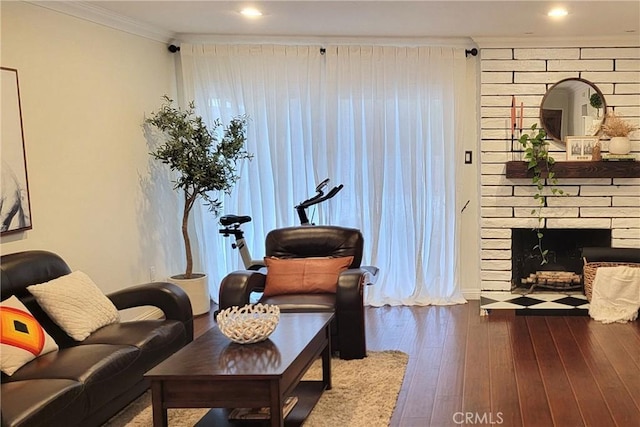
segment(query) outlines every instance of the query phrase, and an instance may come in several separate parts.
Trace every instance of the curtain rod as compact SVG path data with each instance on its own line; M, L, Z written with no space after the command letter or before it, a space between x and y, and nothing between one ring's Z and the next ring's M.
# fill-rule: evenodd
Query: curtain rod
M466 49L465 52L465 56L467 57L470 55L475 56L473 57L477 56L478 52L478 50L477 48L474 48L470 49ZM326 53L326 48L322 47L320 49L320 54L323 55Z
M470 49L466 49L465 52L465 56L470 56L468 55L477 56L478 52L478 48L474 48ZM172 44L168 46L168 50L172 53L175 53L180 51L180 46L177 46L173 44ZM321 49L320 47L320 52L323 56L326 52L326 48L322 47Z

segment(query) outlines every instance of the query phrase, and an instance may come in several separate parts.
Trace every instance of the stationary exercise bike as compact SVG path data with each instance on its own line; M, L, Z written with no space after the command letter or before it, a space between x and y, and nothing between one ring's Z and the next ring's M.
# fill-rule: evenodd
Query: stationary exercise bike
M249 249L246 244L244 237L244 232L241 228L242 224L248 223L253 219L249 216L241 216L231 214L220 217L219 221L223 228L219 229L219 233L225 237L234 236L234 241L231 248L239 250L242 261L246 270L259 270L265 267L263 260L256 260L252 259ZM341 184L334 187L325 194L323 190L327 187L330 180L327 178L317 185L315 195L294 207L298 215L301 225L311 225L305 209L312 206L333 198L344 186Z

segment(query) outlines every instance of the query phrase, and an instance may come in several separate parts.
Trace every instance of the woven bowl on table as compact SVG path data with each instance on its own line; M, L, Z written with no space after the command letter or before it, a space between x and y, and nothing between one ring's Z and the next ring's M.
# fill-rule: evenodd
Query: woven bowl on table
M280 311L279 307L274 305L260 304L248 304L240 308L236 306L220 311L216 319L220 330L224 335L234 342L242 344L247 344L254 343L266 340L275 329L278 323Z

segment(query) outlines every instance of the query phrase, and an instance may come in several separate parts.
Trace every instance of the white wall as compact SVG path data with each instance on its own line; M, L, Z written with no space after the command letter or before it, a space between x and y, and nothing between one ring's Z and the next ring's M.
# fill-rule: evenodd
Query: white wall
M478 219L480 215L479 208L479 177L480 154L478 140L479 136L478 132L479 126L478 118L479 114L479 105L477 93L479 92L479 58L470 56L467 59L468 73L467 92L468 96L464 106L467 119L465 125L463 143L458 157L460 172L459 176L460 180L458 187L458 213L460 217L460 246L459 250L460 262L460 276L461 289L465 298L470 299L480 299L480 260L478 256L480 249L480 237ZM472 164L464 164L465 151L472 151Z
M72 268L84 271L106 292L149 281L151 265L155 267L157 280L182 269L183 259L178 220L178 202L168 180L158 171L153 172L141 126L144 116L160 106L162 94L176 96L174 58L164 44L78 19L31 4L20 2L1 2L1 65L18 69L21 98L33 227L31 231L2 237L1 250L3 254L32 249L46 249L60 254Z

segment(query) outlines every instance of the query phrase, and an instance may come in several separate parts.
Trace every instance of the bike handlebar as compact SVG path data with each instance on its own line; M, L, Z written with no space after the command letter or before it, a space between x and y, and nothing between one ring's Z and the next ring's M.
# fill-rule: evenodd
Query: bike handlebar
M317 185L316 190L317 193L321 192L328 184L330 180L331 179L327 178Z
M340 186L335 187L331 190L330 191L327 196L327 199L334 197L335 195L336 194L344 187L343 184L338 185Z
M295 206L297 212L301 223L303 225L309 224L309 222L305 209L309 207L327 200L333 198L344 186L341 184L333 188L326 194L321 190L328 185L329 179L327 178L318 185L316 189L317 194Z
M341 183L340 185L333 188L325 195L321 190L313 197L302 202L294 208L306 208L316 204L320 203L329 199L333 197L344 187Z

